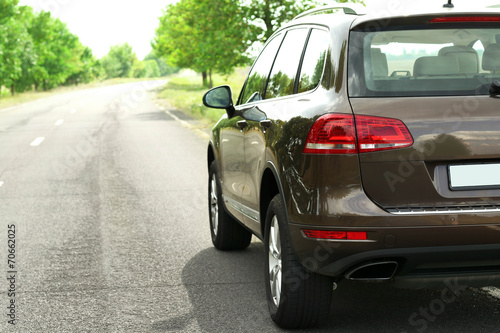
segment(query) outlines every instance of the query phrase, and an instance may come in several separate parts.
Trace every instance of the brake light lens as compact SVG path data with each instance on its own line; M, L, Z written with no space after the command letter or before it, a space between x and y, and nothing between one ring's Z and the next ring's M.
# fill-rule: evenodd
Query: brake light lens
M357 116L342 114L328 114L321 117L314 123L309 132L303 152L307 154L350 154L371 152L408 147L413 144L413 139L409 131L403 122L397 119L367 116Z
M431 20L431 23L444 23L465 22L500 22L500 17L490 16L464 16L460 17L443 17L435 18Z
M352 115L334 114L330 114L321 117L315 122L310 130L303 153L312 154L353 154L357 153L354 121Z
M402 121L396 119L364 116L356 116L357 135L358 139L359 151L360 153L386 150L391 149L408 147L413 144L413 139L410 134L409 131Z
M322 230L302 229L302 231L306 237L311 238L317 239L338 240L367 240L367 232L350 231L346 232L347 231L338 231Z

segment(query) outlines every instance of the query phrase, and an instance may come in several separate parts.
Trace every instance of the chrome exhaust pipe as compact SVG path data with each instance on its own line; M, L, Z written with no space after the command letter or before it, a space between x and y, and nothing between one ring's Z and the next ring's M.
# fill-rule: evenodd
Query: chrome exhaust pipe
M398 263L395 261L380 261L378 262L371 262L360 265L350 270L345 274L345 278L349 280L358 281L383 281L392 279L398 267Z

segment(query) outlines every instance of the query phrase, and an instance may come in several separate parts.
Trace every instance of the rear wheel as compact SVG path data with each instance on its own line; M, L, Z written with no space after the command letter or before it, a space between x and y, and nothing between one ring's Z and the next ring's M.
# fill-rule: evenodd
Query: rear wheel
M241 250L247 248L250 243L252 234L226 212L222 200L222 196L220 182L218 176L218 171L215 161L211 163L209 171L209 182L208 191L209 209L210 227L213 245L220 250Z
M292 250L288 227L285 217L285 210L281 197L277 194L270 203L266 218L266 231L264 240L266 252L265 278L266 282L266 291L270 313L273 320L277 325L283 328L307 328L319 325L328 318L333 289L333 282L331 278L313 273L302 266L295 257Z

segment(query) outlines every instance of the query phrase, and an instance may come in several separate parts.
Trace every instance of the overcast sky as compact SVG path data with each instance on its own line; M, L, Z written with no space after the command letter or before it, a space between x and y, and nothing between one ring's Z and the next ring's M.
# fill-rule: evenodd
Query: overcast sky
M99 58L107 54L111 46L126 42L132 46L139 59L143 59L151 50L150 41L154 38L155 30L159 24L158 17L162 16L162 10L169 4L177 0L144 0L140 1L120 0L20 0L18 5L30 5L35 11L50 10L54 16L66 23L71 32L79 37L81 42L92 49L95 56Z
M78 36L83 44L90 47L97 59L108 53L110 47L127 41L133 48L139 59L143 59L151 50L150 41L154 38L155 30L159 24L158 18L169 3L178 2L176 0L64 0L20 0L19 4L32 6L36 11L50 10L55 17L66 23L71 32ZM448 0L364 0L369 6L373 6L380 10L389 10L393 8L398 8L398 4L412 4L421 8L425 6L434 7L440 7ZM500 0L452 0L458 7L467 5L476 7L500 2Z

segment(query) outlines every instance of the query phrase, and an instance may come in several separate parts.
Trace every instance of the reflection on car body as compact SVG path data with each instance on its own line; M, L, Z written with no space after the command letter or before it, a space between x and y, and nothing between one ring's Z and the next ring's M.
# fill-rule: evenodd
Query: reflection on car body
M213 244L220 250L244 249L249 245L252 233L265 242L266 293L272 319L284 328L315 326L328 318L334 285L345 279L364 281L387 281L402 287L438 287L451 279L469 286L500 285L500 134L499 100L495 86L500 80L500 12L491 10L463 11L457 6L453 9L422 10L402 16L356 15L352 9L327 7L306 12L277 31L269 40L251 70L237 102L233 105L227 85L209 91L228 95L226 105L205 105L227 108L228 114L214 127L208 149L210 222Z

